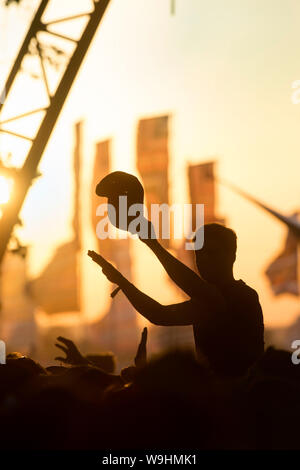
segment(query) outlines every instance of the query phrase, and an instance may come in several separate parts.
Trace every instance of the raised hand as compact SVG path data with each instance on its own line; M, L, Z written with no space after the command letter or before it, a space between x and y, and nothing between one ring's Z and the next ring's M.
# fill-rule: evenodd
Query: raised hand
M131 366L129 367L123 368L121 372L121 376L123 380L126 384L133 382L137 372L139 368L145 367L147 364L147 353L146 348L147 338L147 334L148 332L146 326L143 330L140 343L138 347L137 353L135 359L135 366Z
M109 281L119 285L123 278L122 274L110 263L103 258L100 254L96 253L95 251L89 250L88 252L88 256L90 256L92 260L100 266L102 267L102 271Z
M56 343L55 346L63 351L66 355L66 357L57 357L54 359L64 363L72 365L81 365L90 363L81 355L81 354L76 346L72 341L61 336L60 336L56 339L65 345L64 346L60 344Z
M147 363L147 352L146 348L147 338L148 331L146 326L143 330L140 343L137 352L135 359L135 366L138 368L144 367Z

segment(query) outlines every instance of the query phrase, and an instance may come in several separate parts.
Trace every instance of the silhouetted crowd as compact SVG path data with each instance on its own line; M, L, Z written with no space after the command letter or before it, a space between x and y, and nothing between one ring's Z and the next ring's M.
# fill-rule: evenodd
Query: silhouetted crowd
M264 351L264 321L258 294L242 280L233 278L233 265L236 259L237 239L235 232L216 223L203 225L205 242L202 248L195 249L195 259L199 275L166 250L155 237L142 240L152 251L175 284L190 298L178 304L163 305L140 290L99 253L89 250L88 255L100 268L109 281L119 286L135 310L155 325L166 326L192 325L194 331L195 351L167 351L159 357L147 360L147 327L143 330L141 339L133 365L122 370L120 375L115 374L113 356L104 354L84 357L70 339L59 337L56 345L64 354L56 359L65 365L44 368L32 360L17 353L7 356L7 364L0 366L0 437L3 448L32 450L103 449L292 449L300 447L297 430L300 407L297 402L300 391L300 368L293 364L289 352L270 348ZM120 188L120 178L132 181L132 176L116 172L108 176L112 188Z
M5 365L0 365L0 435L1 449L51 450L64 449L192 449L291 449L300 448L297 427L300 416L300 368L293 364L290 352L268 348L260 359L243 376L232 378L220 377L198 360L192 351L169 351L147 362L146 353L147 330L144 329L134 365L122 370L120 375L114 374L115 363L112 354L83 357L72 341L60 337L57 345L67 355L58 359L62 365L45 368L33 360L18 353L9 354Z

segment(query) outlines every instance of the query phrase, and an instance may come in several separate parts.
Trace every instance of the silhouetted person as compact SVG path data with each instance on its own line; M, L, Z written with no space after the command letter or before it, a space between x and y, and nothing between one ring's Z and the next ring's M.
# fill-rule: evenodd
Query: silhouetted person
M89 256L102 267L104 273L110 281L116 283L123 291L136 310L153 323L157 325L168 326L193 325L196 350L199 359L206 358L213 370L219 374L229 376L242 375L264 352L264 329L262 312L257 293L241 280L235 280L233 274L233 266L236 256L236 234L230 229L216 223L204 225L204 246L200 249L195 251L196 263L201 277L164 249L156 239L142 239L144 243L148 245L158 258L173 281L191 298L187 302L164 306L140 291L131 283L116 269L102 257L94 252L89 251Z

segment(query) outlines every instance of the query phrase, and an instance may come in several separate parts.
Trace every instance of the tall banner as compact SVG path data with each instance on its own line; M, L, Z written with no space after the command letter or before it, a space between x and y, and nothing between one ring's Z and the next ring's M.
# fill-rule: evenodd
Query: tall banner
M82 156L83 134L83 123L84 122L80 121L75 124L74 128L74 132L75 140L73 157L74 179L74 204L73 223L73 227L74 239L76 245L77 243L76 249L79 250L81 246L81 208L80 204L81 192L81 172Z
M121 291L112 301L107 312L93 328L91 335L100 343L102 348L113 351L118 359L119 366L123 367L129 363L134 354L137 342L137 328L136 313L134 309ZM111 172L111 140L106 140L96 142L94 166L91 189L92 202L91 207L92 212L91 217L92 224L95 237L97 237L96 228L101 219L107 216L107 211L100 216L96 214L98 205L107 203L107 198L96 196L95 189L100 181ZM98 250L100 254L113 263L127 279L131 280L132 276L131 243L130 238L120 239L112 239L108 238L101 240L97 238Z
M104 140L96 143L93 177L92 180L92 224L94 232L98 242L98 249L101 255L115 263L117 267L121 270L126 277L131 277L130 238L120 239L112 239L108 238L101 240L97 237L96 231L97 225L102 218L106 217L107 213L105 213L101 216L97 216L97 207L101 204L105 204L108 200L104 197L99 197L95 192L95 188L100 181L111 172L111 140Z
M214 176L215 162L211 161L211 162L202 163L188 166L188 176L190 200L191 204L204 204L204 223L212 223L220 220L216 215L216 193ZM193 215L192 226L194 231L197 230L195 218L195 211L193 211Z
M91 216L93 229L96 237L96 231L97 225L101 219L100 217L96 215L97 207L101 204L105 204L107 201L105 197L100 197L96 195L95 190L98 183L106 176L111 172L110 156L111 150L111 141L109 138L108 140L100 141L96 143L95 150L94 167L93 172L91 192L92 201L91 208L92 212ZM112 260L113 258L114 248L112 242L115 241L108 238L103 240L97 238L98 248L99 252L107 259ZM108 214L106 213L102 216L104 217Z
M299 284L299 275L298 240L293 234L291 230L289 230L283 251L280 253L267 269L266 274L269 280L273 292L275 296L286 293L298 296L300 295Z
M58 247L55 252L52 258L39 277L34 280L30 283L30 291L37 305L48 314L74 312L80 311L80 278L80 267L78 262L78 258L81 242L80 188L81 174L82 131L83 123L79 122L75 124L75 141L73 163L74 161L74 204L73 223L72 221L74 235L72 240Z
M151 204L169 204L169 151L168 146L169 128L169 115L164 116L155 117L140 120L138 124L137 137L137 168L141 176L145 192L146 205L148 212L149 219L151 219ZM169 239L161 240L165 247L169 247Z
M199 227L197 226L195 204L204 204L204 224L216 222L224 224L225 221L216 214L216 187L214 175L215 173L215 162L213 161L206 162L188 166L188 178L190 202L192 205L192 228L195 232ZM197 272L193 251L184 249L185 241L184 241L177 251L178 256L182 262L186 264Z

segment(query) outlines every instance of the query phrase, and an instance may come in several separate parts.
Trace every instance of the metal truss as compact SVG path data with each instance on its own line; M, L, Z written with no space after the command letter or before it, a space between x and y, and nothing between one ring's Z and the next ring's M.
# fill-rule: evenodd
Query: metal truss
M67 17L55 19L48 22L43 22L43 16L51 0L41 0L40 4L7 79L4 90L0 95L2 99L0 103L0 132L28 142L30 146L23 165L19 170L1 167L14 178L14 189L10 200L3 208L3 212L0 221L0 262L1 262L14 227L18 220L18 215L21 209L27 193L33 181L38 175L38 166L44 151L71 87L101 20L111 0L93 0L93 10ZM20 71L25 57L31 54L33 49L35 54L39 59L41 74L49 104L36 107L24 113L1 120L1 115L9 94L13 92L16 78ZM51 93L45 62L45 57L43 45L39 38L41 32L50 37L55 37L73 44L74 48L72 55L65 61L64 69L53 93ZM75 21L84 17L88 20L79 40L51 30L52 26L59 23ZM20 119L23 119L33 115L40 117L38 129L34 138L8 129L7 125Z

